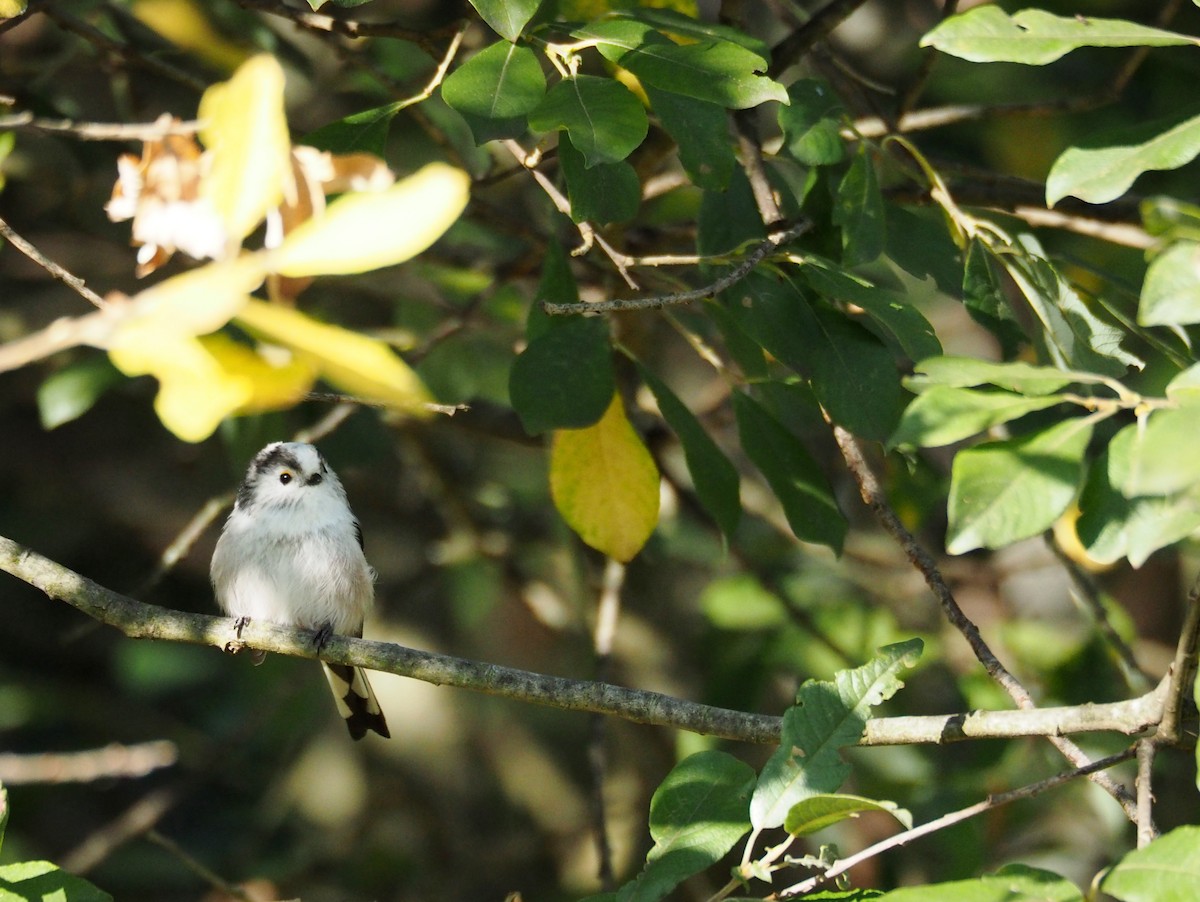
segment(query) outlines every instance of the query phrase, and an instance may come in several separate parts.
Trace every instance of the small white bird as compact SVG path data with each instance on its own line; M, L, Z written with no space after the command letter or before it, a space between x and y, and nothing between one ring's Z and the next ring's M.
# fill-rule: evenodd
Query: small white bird
M361 637L364 620L374 602L374 571L365 560L361 529L348 504L343 486L314 445L295 442L275 442L260 450L250 465L211 559L211 579L220 608L242 621L259 620L319 631L318 646L331 634ZM352 739L361 739L368 729L389 738L386 722L363 668L323 663L324 670ZM256 664L264 654L257 652Z

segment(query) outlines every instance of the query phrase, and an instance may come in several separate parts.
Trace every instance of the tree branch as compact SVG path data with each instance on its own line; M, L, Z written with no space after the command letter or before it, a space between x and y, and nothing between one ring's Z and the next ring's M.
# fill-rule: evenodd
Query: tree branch
M316 634L263 622L248 623L238 636L235 619L176 611L145 603L112 591L0 535L0 569L133 638L146 638L206 645L229 650L241 646L298 657L358 666L424 681L567 710L591 712L740 741L769 744L778 742L782 718L713 707L643 690L622 687L600 682L568 679L413 649L389 643L333 635L318 653L313 641ZM1153 692L1127 702L1059 708L875 719L868 722L861 746L921 743L946 743L970 739L1045 736L1064 742L1062 734L1108 731L1134 735L1158 724L1166 683Z

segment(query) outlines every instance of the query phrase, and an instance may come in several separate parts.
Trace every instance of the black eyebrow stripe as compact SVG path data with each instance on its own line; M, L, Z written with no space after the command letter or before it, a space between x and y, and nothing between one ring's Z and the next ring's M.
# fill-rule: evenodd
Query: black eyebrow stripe
M277 463L295 470L301 470L298 459L289 451L279 446L259 455L255 462L255 473L261 473Z

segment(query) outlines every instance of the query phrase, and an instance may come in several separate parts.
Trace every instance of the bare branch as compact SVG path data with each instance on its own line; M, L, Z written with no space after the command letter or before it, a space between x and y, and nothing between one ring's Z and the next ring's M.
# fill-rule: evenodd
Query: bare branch
M25 111L0 117L0 129L25 130L67 135L82 140L109 141L151 141L160 140L169 135L176 134L186 135L195 133L201 125L198 121L181 121L163 117L152 123L121 123L81 122L65 119L49 119L36 117L30 112Z
M109 305L101 296L86 286L84 280L72 274L60 265L51 260L43 254L33 245L13 230L4 220L0 218L0 235L17 249L44 269L54 278L64 283L98 308L103 309Z
M1157 748L1154 738L1141 739L1136 745L1138 768L1136 782L1138 815L1137 822L1137 848L1143 848L1159 836L1153 820L1153 803L1152 770Z
M1031 798L1081 776L1093 776L1134 756L1134 749L1130 748L1120 753L1106 757L1015 790L990 796L985 800L898 834L838 861L833 867L767 897L773 900L801 896L867 860L891 849L903 846L917 839L1021 799Z
M441 52L436 45L437 38L451 35L460 30L460 26L451 26L424 32L411 29L389 22L367 22L337 18L324 14L287 6L270 0L237 0L238 5L247 9L287 19L299 27L318 34L335 34L354 39L377 37L403 40L417 45L435 57Z
M313 632L254 621L240 630L240 644L249 648L367 668L429 682L572 711L583 711L754 743L777 743L782 718L713 707L643 690L626 688L598 681L573 680L418 650L394 644L333 635L318 654ZM0 569L131 637L208 645L228 650L237 645L237 620L170 610L118 594L6 538L0 536ZM1108 731L1132 734L1153 726L1161 699L1161 689L1130 702L1065 709L1001 711L918 718L876 719L868 722L864 746L911 742L942 743L974 738L1045 736L1063 743L1062 733Z
M1200 644L1200 575L1198 575L1188 595L1186 612L1170 673L1170 688L1166 699L1164 712L1158 735L1162 741L1173 744L1181 742L1183 738L1181 727L1183 716L1193 692L1193 684L1197 668L1197 657Z
M0 783L11 785L41 783L90 782L101 779L126 778L140 778L156 770L172 766L178 761L178 750L174 742L160 740L131 745L110 744L102 748L66 753L0 754Z

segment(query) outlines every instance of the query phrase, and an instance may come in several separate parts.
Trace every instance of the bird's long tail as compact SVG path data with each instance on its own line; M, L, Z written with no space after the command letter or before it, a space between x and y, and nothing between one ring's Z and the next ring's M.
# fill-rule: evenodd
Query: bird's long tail
M383 714L363 668L322 662L324 671L333 693L338 710L345 721L351 737L356 740L361 739L369 729L386 738L391 737Z

